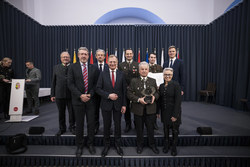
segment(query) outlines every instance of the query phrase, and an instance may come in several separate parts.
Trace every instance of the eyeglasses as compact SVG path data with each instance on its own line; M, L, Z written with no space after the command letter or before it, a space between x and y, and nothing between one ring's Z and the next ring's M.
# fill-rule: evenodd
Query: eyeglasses
M169 77L174 75L172 74L164 74L164 76L168 76Z

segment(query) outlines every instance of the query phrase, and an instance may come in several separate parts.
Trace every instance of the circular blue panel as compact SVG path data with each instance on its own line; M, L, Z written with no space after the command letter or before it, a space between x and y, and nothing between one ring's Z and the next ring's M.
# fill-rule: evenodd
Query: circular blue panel
M231 3L227 9L226 9L224 13L225 13L231 9L235 6L239 4L239 3L243 1L244 0L235 0L235 1Z
M107 24L111 22L120 18L130 17L132 18L136 18L144 20L149 23L156 24L165 24L165 22L159 17L153 13L147 10L140 8L131 7L129 8L121 8L113 10L105 14L98 19L94 24Z

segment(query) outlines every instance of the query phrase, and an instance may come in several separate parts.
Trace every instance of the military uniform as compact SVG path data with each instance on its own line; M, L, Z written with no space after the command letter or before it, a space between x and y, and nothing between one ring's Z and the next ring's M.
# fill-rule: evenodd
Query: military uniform
M149 72L155 73L159 73L163 72L163 69L160 65L156 64L152 64L154 65L149 64Z
M134 61L133 61L130 63L129 63L126 61L120 64L118 69L124 73L125 75L125 77L127 85L129 85L133 77L134 78L138 78L139 76L139 63ZM126 128L126 132L127 130L127 126L131 128L131 120L130 105L129 107L130 103L130 101L127 97L127 105L125 114Z
M154 88L155 90L156 91L152 94L154 95L156 101L159 97L159 93L157 89L156 80L152 78L148 77L147 78L144 82L142 78L133 78L128 89L127 94L128 98L132 101L131 112L135 113L134 114L135 121L136 125L137 139L137 147L143 147L143 130L144 124L146 124L148 135L147 133L148 138L148 142L150 147L153 148L155 147L154 132L154 125L156 110L156 104L155 100L153 104L145 104L147 105L142 104L138 101L140 97L141 98L145 96L142 92L146 87L146 89L150 89Z

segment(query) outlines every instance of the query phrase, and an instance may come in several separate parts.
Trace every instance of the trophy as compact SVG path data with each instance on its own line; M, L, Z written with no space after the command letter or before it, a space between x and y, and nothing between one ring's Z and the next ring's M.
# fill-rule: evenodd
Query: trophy
M145 96L144 100L147 104L152 103L152 97L156 90L154 87L150 86L148 87L144 89L143 89L141 93Z

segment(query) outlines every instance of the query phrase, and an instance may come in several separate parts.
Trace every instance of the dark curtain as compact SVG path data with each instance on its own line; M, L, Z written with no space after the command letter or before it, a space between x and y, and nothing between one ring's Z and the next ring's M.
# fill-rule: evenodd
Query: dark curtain
M53 66L60 62L60 53L67 49L73 58L73 51L81 46L85 46L92 50L94 56L96 49L101 48L108 51L109 54L114 54L116 47L118 50L118 58L121 63L123 48L132 48L135 54L134 58L137 62L138 48L140 48L141 56L141 60L144 61L146 57L146 50L152 52L156 49L158 65L161 60L161 52L164 47L165 61L168 57L167 50L170 45L174 45L180 49L180 58L183 59L185 66L185 100L193 101L197 100L199 90L205 89L208 82L215 82L217 86L216 100L216 104L237 108L241 105L238 99L245 98L250 99L249 48L250 10L248 1L245 1L208 25L92 25L70 26L45 26L41 25L6 2L0 1L0 50L1 58L10 56L13 60L13 67L16 74L16 78L23 78L25 69L25 60L30 59L34 60L35 66L42 70L42 76L41 87L50 87L51 78Z

